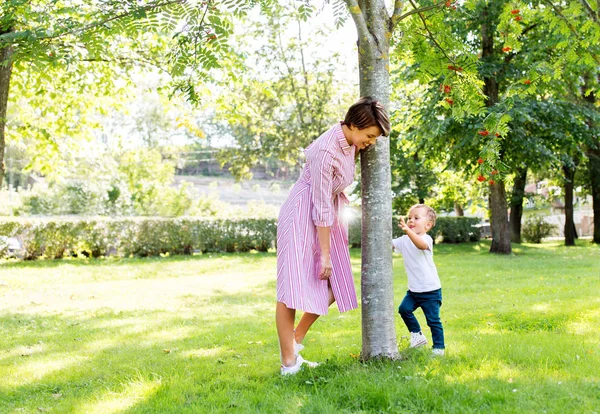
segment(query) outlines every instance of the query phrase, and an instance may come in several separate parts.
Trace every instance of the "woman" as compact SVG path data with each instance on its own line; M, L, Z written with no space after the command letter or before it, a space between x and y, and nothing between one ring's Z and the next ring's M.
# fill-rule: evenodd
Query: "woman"
M366 96L350 107L344 120L324 133L305 150L306 163L300 177L291 190L287 200L281 207L277 232L277 295L276 318L281 354L281 375L296 374L304 363L313 366L317 365L304 360L298 353L303 348L302 342L308 330L318 317L327 313L330 305L336 300L341 313L358 307L349 257L347 224L341 221L341 212L348 202L343 190L354 181L356 152L376 142L377 137L383 135L388 136L390 131L389 118L382 104ZM298 325L294 331L296 309L305 311Z

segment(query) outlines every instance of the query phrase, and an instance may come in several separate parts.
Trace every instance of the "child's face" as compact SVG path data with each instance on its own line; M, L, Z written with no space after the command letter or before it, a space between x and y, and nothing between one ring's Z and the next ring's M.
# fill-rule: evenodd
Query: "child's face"
M431 222L427 215L427 211L423 208L417 208L410 210L407 219L407 224L409 228L419 235L425 234L432 226Z

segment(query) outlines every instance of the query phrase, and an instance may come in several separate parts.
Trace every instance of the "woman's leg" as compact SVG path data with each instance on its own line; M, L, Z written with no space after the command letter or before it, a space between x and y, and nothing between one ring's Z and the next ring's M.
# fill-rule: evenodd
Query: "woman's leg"
M295 318L295 309L291 309L281 302L277 302L276 311L276 324L278 333L282 364L285 366L294 366L296 363L296 358L294 353L293 338L293 333Z
M301 343L312 325L321 315L310 313L305 312L295 330L295 339L297 343ZM329 285L329 306L335 302L335 300L330 283Z

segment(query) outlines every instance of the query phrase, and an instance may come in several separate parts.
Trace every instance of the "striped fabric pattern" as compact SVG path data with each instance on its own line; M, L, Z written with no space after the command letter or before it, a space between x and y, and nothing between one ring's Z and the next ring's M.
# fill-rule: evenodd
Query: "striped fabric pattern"
M329 280L340 313L357 307L357 298L350 263L348 244L348 227L341 214L348 201L343 191L354 180L356 147L349 146L343 132L341 124L337 124L312 143L305 151L306 163L300 176L280 210L277 234L277 300L290 308L320 315L328 314L328 281L319 279L321 253L316 230L317 226L331 227L330 249L332 264L332 275Z

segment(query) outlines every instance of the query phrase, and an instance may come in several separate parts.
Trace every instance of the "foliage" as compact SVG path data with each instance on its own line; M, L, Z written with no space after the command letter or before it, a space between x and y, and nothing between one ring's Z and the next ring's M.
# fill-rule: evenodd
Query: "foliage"
M522 236L527 242L540 244L543 239L549 236L553 233L556 228L556 226L547 222L542 216L538 215L531 215L526 219L522 229Z
M343 116L343 112L351 102L350 93L338 73L343 65L337 54L324 57L307 52L323 48L327 33L320 31L313 33L303 33L302 14L289 6L291 2L281 2L284 4L272 6L265 20L247 20L241 24L251 28L237 38L239 43L227 66L233 68L221 82L216 114L213 124L224 135L232 136L236 147L220 152L219 157L222 164L227 163L235 178L251 178L250 167L267 166L278 161L289 167L296 165L302 148L306 148L309 144ZM262 62L269 62L269 69L265 70ZM289 30L294 30L295 35L286 35Z
M195 252L246 252L251 250L266 251L274 247L276 242L276 219L218 219L210 220L195 218L162 219L156 218L128 218L120 219L98 218L96 219L45 219L10 221L0 223L0 236L15 237L22 245L22 257L27 260L42 258L60 259L66 256L87 256L98 257L112 255L147 257L168 254L191 254Z

